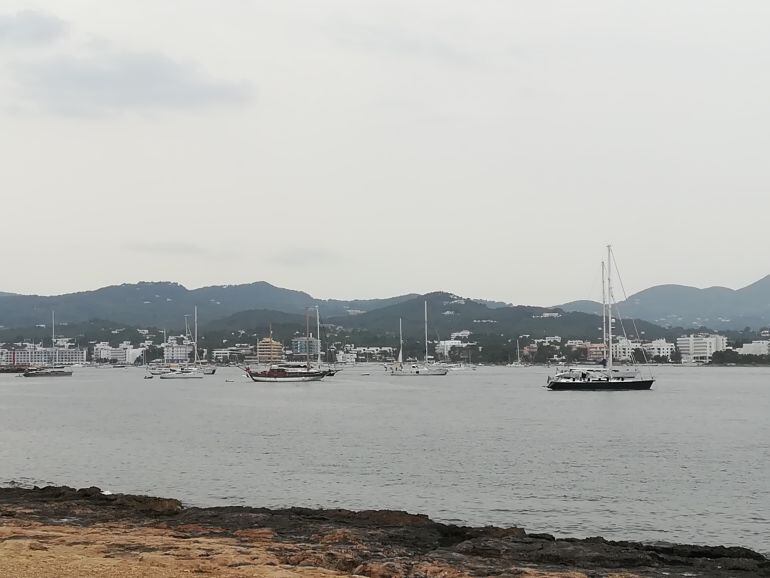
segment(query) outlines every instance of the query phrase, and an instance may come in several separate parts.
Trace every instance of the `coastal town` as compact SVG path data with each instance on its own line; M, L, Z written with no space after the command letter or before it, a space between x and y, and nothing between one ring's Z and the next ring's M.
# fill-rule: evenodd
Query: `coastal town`
M195 342L190 334L166 335L146 329L137 329L143 340L119 340L120 331L114 331L116 340L81 343L74 338L56 337L52 345L24 341L13 343L0 343L0 367L22 367L48 364L67 365L136 365L149 363L182 364L192 361L195 353ZM387 363L394 362L398 354L398 344L389 344L358 346L352 343L334 342L325 344L323 340L311 334L294 336L285 342L266 336L211 349L198 348L199 357L213 364L263 364L321 358L328 363L343 365L374 362ZM770 355L770 331L762 330L758 339L736 344L724 335L713 333L695 333L683 335L671 341L666 339L640 340L619 337L612 344L612 357L618 363L709 364L726 352L738 357L761 357ZM585 339L568 339L557 335L538 338L525 334L506 340L511 356L501 364L544 364L575 363L598 364L607 357L606 344ZM484 362L484 348L468 329L451 333L449 339L430 341L428 361L449 361Z

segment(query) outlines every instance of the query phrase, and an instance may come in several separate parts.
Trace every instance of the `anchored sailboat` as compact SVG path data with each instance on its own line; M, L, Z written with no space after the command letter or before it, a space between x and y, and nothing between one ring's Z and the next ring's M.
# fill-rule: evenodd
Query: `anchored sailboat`
M390 374L394 376L442 376L448 374L448 368L428 363L428 329L427 306L427 301L425 301L424 308L425 346L425 358L423 364L413 364L405 366L403 362L403 344L402 321L400 317L399 322L399 353L397 363L393 365L389 368Z
M30 367L21 374L25 377L61 377L72 376L73 373L71 369L58 364L58 349L56 348L55 329L55 312L51 311L52 321L52 339L51 348L52 354L48 365L36 367Z
M606 357L605 365L601 367L588 367L584 366L572 367L558 373L554 376L548 378L547 388L553 390L649 390L656 379L651 375L647 378L643 377L637 367L623 367L617 368L613 366L612 336L612 304L613 300L612 279L612 268L613 256L611 246L607 245L607 263L602 263L602 292L603 300L602 317L603 321L602 328Z

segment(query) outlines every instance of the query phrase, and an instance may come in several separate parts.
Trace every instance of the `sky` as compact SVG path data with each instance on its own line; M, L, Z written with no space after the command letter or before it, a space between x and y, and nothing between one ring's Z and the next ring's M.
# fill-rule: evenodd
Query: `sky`
M437 290L515 303L547 305L600 296L599 269L605 245L612 242L628 294L661 283L740 288L770 273L767 233L770 210L770 3L762 0L526 1L218 0L0 1L0 241L4 247L0 291L55 294L143 280L175 280L188 287L266 281L324 298L368 298Z

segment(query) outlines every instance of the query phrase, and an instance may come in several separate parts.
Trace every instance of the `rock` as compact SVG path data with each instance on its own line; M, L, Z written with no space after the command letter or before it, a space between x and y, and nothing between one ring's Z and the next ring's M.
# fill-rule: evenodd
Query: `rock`
M367 562L357 567L353 570L353 574L362 576L366 576L370 578L404 578L407 576L407 572L405 568L392 562L383 563L371 562Z
M119 494L111 497L114 505L139 512L164 516L174 515L182 511L182 505L179 500L166 498L160 498L145 496L125 495Z

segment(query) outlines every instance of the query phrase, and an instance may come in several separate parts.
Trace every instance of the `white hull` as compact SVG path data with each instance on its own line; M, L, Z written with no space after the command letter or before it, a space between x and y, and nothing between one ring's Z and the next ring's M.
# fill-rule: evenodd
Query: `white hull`
M198 372L173 372L169 373L166 373L159 376L160 379L201 379L204 377L202 373Z
M438 367L413 366L408 368L396 367L392 367L389 372L391 376L408 377L442 376L447 375L449 369Z

